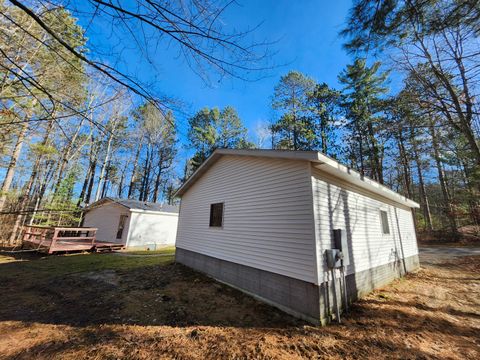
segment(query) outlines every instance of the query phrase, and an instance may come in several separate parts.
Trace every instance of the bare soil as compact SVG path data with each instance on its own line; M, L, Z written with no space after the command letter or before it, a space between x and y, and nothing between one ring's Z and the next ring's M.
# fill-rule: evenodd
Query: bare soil
M315 327L286 315L243 294L162 257L148 257L148 266L142 264L138 258L106 254L71 258L69 262L61 257L0 263L0 359L313 359L369 359L384 358L407 359L480 359L480 257L457 258L453 263L428 264L418 272L376 291L357 303L341 325L335 324L325 327ZM79 263L68 269L71 261Z

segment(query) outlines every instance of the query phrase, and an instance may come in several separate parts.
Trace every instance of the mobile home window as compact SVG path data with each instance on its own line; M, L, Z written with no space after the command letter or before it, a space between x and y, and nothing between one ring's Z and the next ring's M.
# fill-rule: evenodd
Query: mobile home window
M381 210L380 213L381 222L382 232L384 234L390 234L389 224L388 219L388 213L385 211Z
M214 203L216 204L211 204L210 211L210 227L222 227L223 223L223 212L224 204L222 203Z
M121 239L123 234L123 231L125 226L126 220L128 216L126 215L121 215L120 218L118 227L116 237L116 239Z

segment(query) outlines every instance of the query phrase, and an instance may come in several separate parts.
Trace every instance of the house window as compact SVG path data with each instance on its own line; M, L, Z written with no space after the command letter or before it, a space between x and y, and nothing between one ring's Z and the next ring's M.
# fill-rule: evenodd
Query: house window
M388 219L388 213L385 211L381 210L380 212L380 216L382 231L383 234L390 234L389 224Z
M216 204L211 204L210 209L210 222L209 226L212 227L222 227L223 223L223 212L224 204L222 203L214 203Z
M121 239L122 237L124 228L126 223L127 215L121 215L120 218L118 227L116 237L116 239Z

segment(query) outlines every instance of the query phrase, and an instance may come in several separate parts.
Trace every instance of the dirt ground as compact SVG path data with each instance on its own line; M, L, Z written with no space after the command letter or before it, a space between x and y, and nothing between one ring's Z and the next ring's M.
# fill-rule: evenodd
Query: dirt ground
M147 259L106 254L62 257L14 259L0 256L0 359L281 359L367 359L382 358L415 359L480 359L480 257L462 257L450 262L427 264L420 271L379 290L357 303L341 325L335 324L323 328L311 326L182 266L173 264L172 257L151 256Z

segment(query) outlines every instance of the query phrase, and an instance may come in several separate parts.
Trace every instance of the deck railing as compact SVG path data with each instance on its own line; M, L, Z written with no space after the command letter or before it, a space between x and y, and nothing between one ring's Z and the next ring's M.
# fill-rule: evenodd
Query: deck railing
M97 228L75 227L50 227L31 225L32 226L24 226L23 245L30 248L35 248L39 251L46 252L50 254L56 251L83 250L90 250L95 246Z

